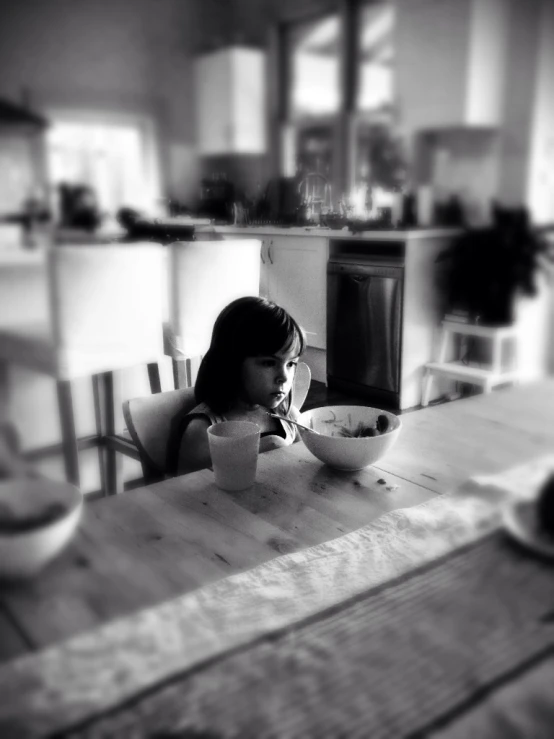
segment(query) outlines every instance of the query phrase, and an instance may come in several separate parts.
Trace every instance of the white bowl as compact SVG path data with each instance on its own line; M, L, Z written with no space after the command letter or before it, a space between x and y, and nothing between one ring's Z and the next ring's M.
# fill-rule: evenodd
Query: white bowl
M69 542L77 527L82 512L83 500L81 492L73 485L40 479L13 479L0 482L0 578L9 579L27 578L35 575L58 554Z
M363 406L326 406L303 412L300 417L300 422L320 433L318 435L300 428L301 438L311 453L321 461L338 470L359 470L371 465L378 461L395 443L402 427L400 419L391 412ZM379 415L385 415L389 422L389 430L375 437L350 438L341 436L341 428L355 430L359 423L374 427Z

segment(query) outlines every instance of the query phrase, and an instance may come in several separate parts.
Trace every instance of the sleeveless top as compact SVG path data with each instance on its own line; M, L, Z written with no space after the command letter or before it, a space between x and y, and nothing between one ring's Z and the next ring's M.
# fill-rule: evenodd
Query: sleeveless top
M173 420L171 425L168 443L166 462L167 476L178 476L178 471L179 455L182 439L189 424L194 418L207 418L211 424L222 422L229 420L223 415L216 414L206 403L200 403L189 412L178 414ZM298 438L298 432L295 426L279 419L275 419L280 427L281 433L265 432L261 434L261 438L269 436L278 436L285 440L286 446L291 444ZM290 411L285 415L290 416Z

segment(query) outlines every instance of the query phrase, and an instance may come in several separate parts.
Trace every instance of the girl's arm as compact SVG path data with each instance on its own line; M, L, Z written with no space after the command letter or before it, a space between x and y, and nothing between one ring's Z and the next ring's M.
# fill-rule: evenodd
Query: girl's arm
M191 420L184 433L180 444L177 470L178 474L183 474L206 468L211 467L211 459L207 431L212 422L207 418L198 417Z
M301 413L295 406L291 405L288 414L291 419L295 421L300 421L300 417ZM295 433L295 437L293 443L299 442L301 438L299 431L297 427L294 427Z

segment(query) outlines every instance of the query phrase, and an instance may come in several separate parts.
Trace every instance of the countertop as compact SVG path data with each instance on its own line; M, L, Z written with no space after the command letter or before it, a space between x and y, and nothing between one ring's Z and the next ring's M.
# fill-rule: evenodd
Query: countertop
M266 236L304 236L321 237L329 239L346 239L384 241L402 241L446 237L452 236L459 232L459 228L442 228L395 230L379 230L354 233L348 230L313 227L252 226L229 226L215 226L214 230L219 233L244 234L258 234Z
M238 226L226 225L213 227L217 233L258 235L262 237L272 236L313 237L337 240L370 241L388 241L392 242L424 240L453 237L460 229L447 228L379 231L365 231L354 234L346 230L337 230L312 227L249 226ZM9 247L4 249L0 248L0 269L30 268L41 267L45 264L47 247L38 247L34 249ZM78 232L63 232L56 241L63 244L92 243L102 244L109 243L114 240L114 233L99 233L95 235L85 234ZM197 237L201 240L202 231L199 229Z

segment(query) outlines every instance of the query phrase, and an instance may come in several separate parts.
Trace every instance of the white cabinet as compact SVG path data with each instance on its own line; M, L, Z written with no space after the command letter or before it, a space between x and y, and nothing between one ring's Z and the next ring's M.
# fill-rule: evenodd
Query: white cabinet
M320 349L326 349L327 284L328 238L316 236L276 235L231 231L222 233L225 239L241 238L256 238L262 241L261 253L260 288L260 295L269 299L286 309L305 330L308 346Z
M262 50L239 47L231 47L200 56L195 62L196 125L198 149L201 155L242 154L262 154L266 152L265 54Z
M396 35L395 44L397 51L396 67L398 102L402 126L408 134L421 129L463 125L497 126L502 118L509 18L509 0L396 0Z
M261 241L260 260L261 260L260 271L260 296L264 297L269 299L269 272L270 262L268 257L269 237L259 233L250 233L243 231L238 232L234 231L219 231L225 240L242 239L256 239Z
M286 309L305 330L308 345L320 349L326 349L326 317L327 303L326 274L328 255L328 239L319 237L271 236L266 239L265 264L261 266L265 276L268 298Z

